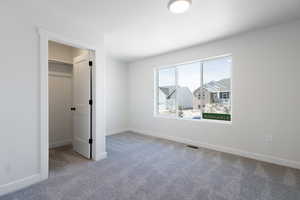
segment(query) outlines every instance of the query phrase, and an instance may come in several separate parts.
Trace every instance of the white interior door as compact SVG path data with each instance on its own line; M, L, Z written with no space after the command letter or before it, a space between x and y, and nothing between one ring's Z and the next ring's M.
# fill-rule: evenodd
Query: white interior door
M91 68L89 65L89 55L85 55L74 58L73 73L73 78L74 82L73 87L73 104L76 109L73 113L73 127L74 139L73 144L74 150L84 156L84 157L91 158L91 145L89 141L91 137L91 107L89 101L91 98Z

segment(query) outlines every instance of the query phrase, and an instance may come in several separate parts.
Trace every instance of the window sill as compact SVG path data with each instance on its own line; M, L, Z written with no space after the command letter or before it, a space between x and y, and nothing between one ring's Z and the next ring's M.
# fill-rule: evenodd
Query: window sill
M204 119L193 119L185 118L181 118L174 116L158 115L154 115L154 118L159 118L166 119L177 120L188 121L201 122L216 123L228 125L232 125L232 121L224 121L220 120Z

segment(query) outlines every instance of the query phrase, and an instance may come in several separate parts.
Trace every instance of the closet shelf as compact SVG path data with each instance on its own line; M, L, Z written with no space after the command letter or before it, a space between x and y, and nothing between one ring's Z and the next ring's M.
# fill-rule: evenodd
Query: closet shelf
M66 61L59 60L55 59L48 59L48 62L53 63L65 64L69 65L73 65L73 63Z

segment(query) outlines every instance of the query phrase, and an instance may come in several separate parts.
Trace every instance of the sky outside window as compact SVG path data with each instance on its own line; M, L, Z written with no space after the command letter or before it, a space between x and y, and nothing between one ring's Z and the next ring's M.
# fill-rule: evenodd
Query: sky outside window
M231 77L230 73L231 63L231 57L224 57L222 58L215 59L213 60L209 60L204 62L203 76L203 80L204 84L208 83L212 81L218 81L223 79L227 79Z
M198 88L200 87L201 74L200 69L201 71L201 63L199 62L193 62L195 63L187 64L186 64L178 66L178 85L181 87L185 87L189 88L190 91L193 92Z
M168 68L164 69L160 69L159 72L159 85L160 87L167 86L175 86L175 68Z

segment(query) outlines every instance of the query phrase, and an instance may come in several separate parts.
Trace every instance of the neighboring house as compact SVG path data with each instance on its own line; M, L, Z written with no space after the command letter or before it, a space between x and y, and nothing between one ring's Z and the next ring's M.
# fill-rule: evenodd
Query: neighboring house
M218 103L223 104L229 103L231 94L230 89L231 88L230 79L223 79L219 81L212 81L206 84L205 83L203 87L200 87L193 92L194 96L193 101L193 108L195 109L199 109L202 103L202 105Z
M193 95L191 91L190 91L188 87L178 87L176 91L176 86L165 86L163 87L159 87L159 109L162 110L176 110L176 104L175 100L176 92L177 90L177 96L178 94L177 100L178 106L181 106L183 110L184 109L189 109L193 108Z
M166 86L164 87L159 87L159 95L158 93L159 99L159 110L161 111L163 110L174 111L176 110L175 97L176 90L176 86Z
M177 93L178 97L177 98L178 102L178 106L180 106L183 110L186 109L192 109L193 107L193 95L189 88L187 87L179 87Z
M184 110L188 109L192 109L197 110L201 108L201 105L214 104L226 104L230 102L230 79L223 79L219 81L212 81L206 84L202 87L198 88L192 93L188 87L178 87L176 91L176 86L169 86L159 87L159 110L162 111L164 110L168 112L171 111L176 111L176 102L175 98L177 90L177 104Z

